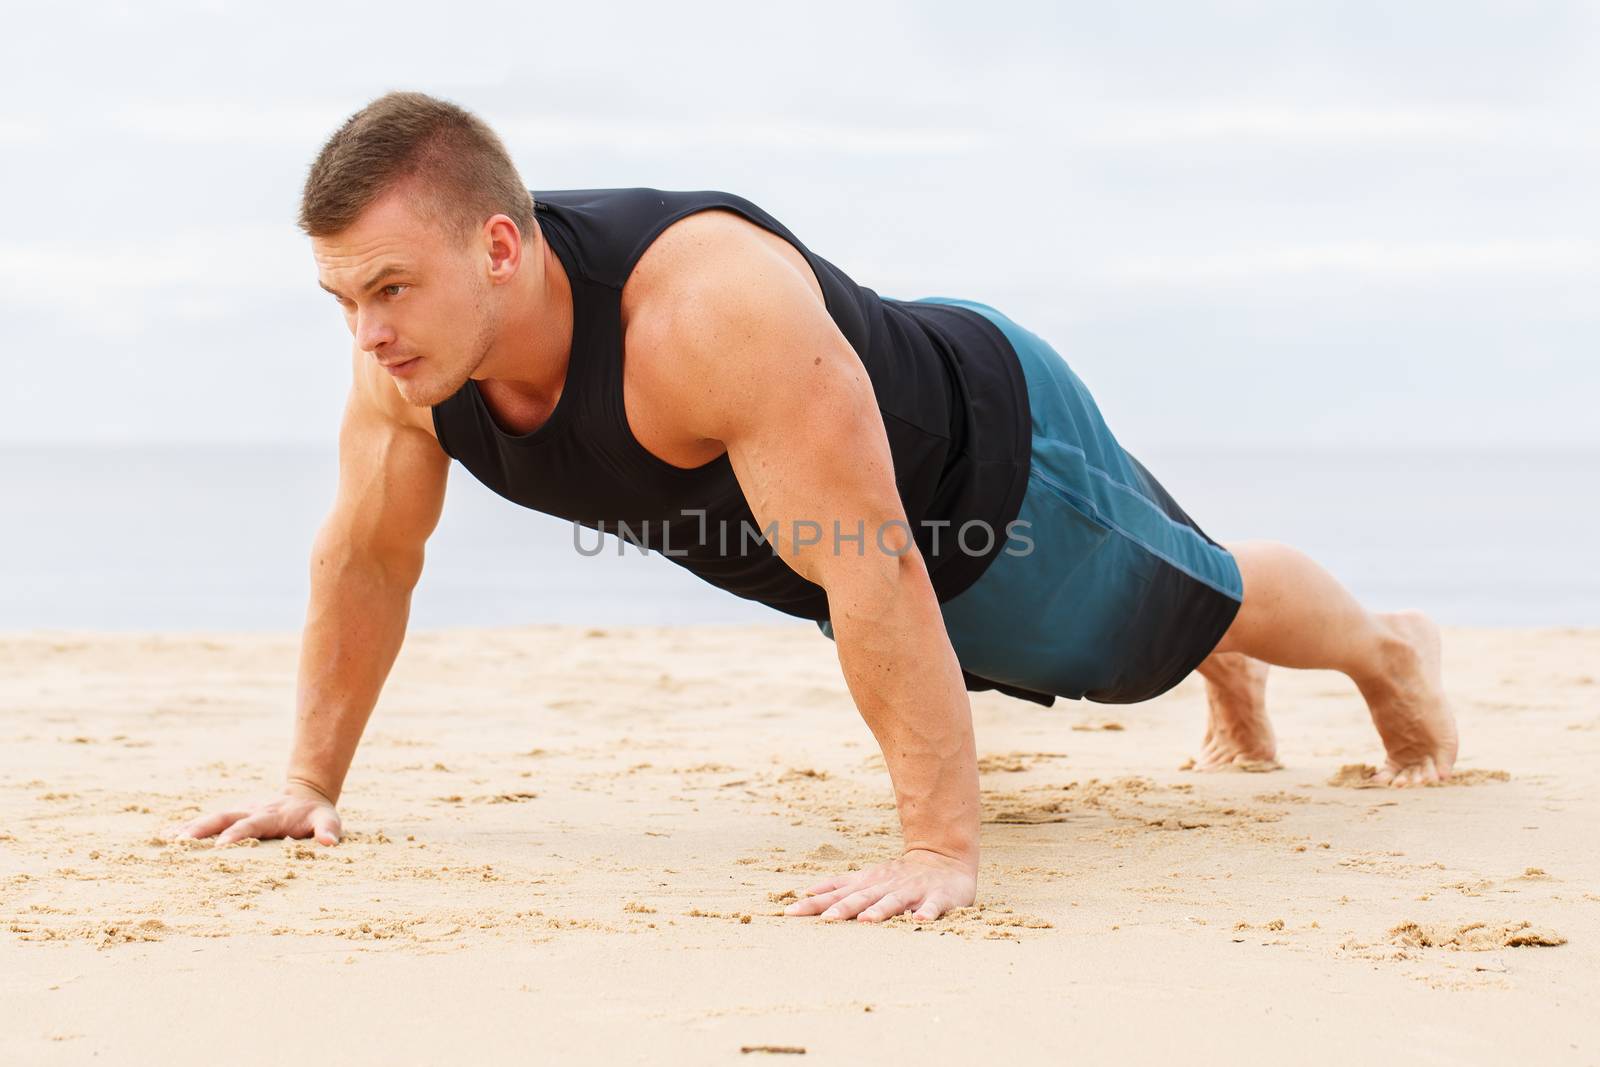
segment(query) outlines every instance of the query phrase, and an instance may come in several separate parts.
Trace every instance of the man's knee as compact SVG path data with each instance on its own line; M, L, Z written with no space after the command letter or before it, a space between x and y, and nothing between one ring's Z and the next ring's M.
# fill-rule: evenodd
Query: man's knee
M1225 684L1246 675L1249 657L1241 653L1233 651L1220 651L1221 644L1195 669L1204 677L1220 684Z

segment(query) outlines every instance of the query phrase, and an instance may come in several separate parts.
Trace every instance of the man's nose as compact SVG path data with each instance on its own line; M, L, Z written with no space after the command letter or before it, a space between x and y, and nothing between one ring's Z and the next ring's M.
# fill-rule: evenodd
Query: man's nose
M366 316L358 315L356 326L356 341L361 350L374 353L380 346L394 341L394 330L379 316Z

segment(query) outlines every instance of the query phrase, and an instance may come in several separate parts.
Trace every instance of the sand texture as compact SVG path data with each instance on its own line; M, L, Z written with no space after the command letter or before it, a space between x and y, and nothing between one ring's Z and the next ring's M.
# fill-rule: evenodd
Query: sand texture
M1370 1057L1418 1063L1600 1063L1600 630L1447 630L1444 669L1462 726L1461 784L1405 791L1363 787L1381 752L1353 685L1331 673L1274 671L1269 690L1284 769L1204 774L1178 769L1200 746L1205 692L1197 676L1156 701L1126 708L1064 701L1049 709L990 693L973 694L986 826L979 903L936 923L830 924L780 914L797 888L893 853L900 839L881 757L848 697L831 644L809 626L659 628L538 627L413 633L375 714L340 805L348 838L332 850L305 842L173 843L160 836L173 822L271 789L282 772L298 636L30 634L0 638L0 1063L962 1063L985 1062L1346 1063Z

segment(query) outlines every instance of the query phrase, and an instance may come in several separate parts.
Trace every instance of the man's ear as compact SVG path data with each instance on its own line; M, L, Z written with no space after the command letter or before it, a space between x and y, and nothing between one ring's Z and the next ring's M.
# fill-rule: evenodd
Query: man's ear
M526 244L514 221L504 214L495 214L484 223L483 235L490 262L491 279L498 281L508 278L520 268L524 254L537 247L532 239Z

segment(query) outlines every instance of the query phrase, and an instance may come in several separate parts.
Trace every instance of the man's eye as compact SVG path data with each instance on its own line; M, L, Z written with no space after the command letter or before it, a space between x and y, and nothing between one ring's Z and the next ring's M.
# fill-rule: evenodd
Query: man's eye
M398 290L406 288L404 285L396 283L384 286L383 291L387 294L393 296L397 296L399 292L390 293L390 290Z

